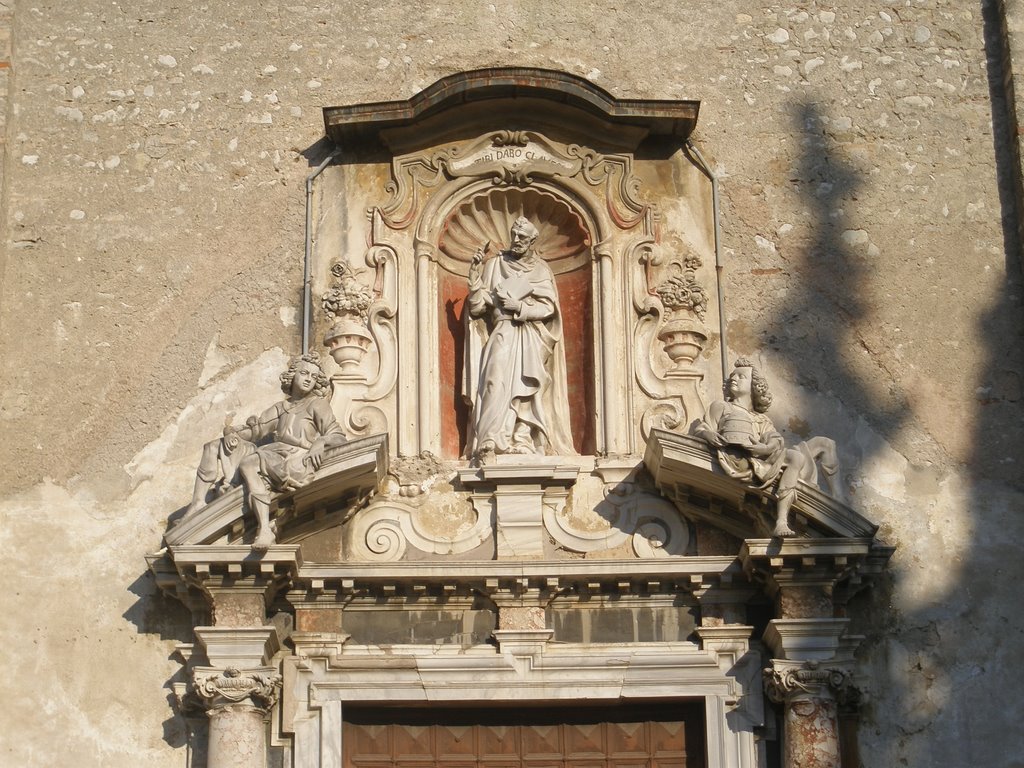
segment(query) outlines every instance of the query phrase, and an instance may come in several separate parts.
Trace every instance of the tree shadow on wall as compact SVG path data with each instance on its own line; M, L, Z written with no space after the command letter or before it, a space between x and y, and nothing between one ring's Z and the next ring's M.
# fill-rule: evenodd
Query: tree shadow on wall
M863 185L862 173L845 159L825 132L826 115L817 103L797 103L789 107L794 134L800 137L800 151L788 180L798 193L810 232L809 240L789 259L788 269L793 273L783 308L763 320L761 341L778 367L792 371L799 386L838 401L845 411L860 415L885 442L891 441L904 426L910 412L892 384L888 388L891 397L880 400L876 383L866 379L856 360L870 348L856 329L874 313L867 289L876 267L866 249L845 233L859 229L845 210L857 199ZM889 569L873 582L872 589L854 598L851 608L854 632L868 634L862 650L869 655L899 621L889 608L894 588L892 561ZM844 471L850 470L849 463L864 464L873 458L851 446L852 431L847 435L832 434L839 445ZM893 681L871 680L871 687L894 693ZM855 744L844 749L844 764L857 761ZM800 413L798 417L813 428L818 419L814 413ZM879 540L887 544L884 524L879 532ZM863 727L871 722L871 712L865 711ZM816 400L808 397L810 409L820 407Z
M1024 754L1024 739L1009 707L998 716L991 699L991 678L1012 678L1024 639L1010 587L987 587L1009 563L1019 563L1019 542L1024 540L1024 519L1013 507L1022 501L1019 461L1022 417L1021 374L1024 370L1024 315L1022 311L1016 186L1019 182L1020 162L1007 148L1017 144L999 88L1000 73L990 51L996 163L1000 191L1007 280L988 305L972 312L977 337L986 340L976 351L977 366L963 374L977 377L977 401L957 403L948 395L944 401L969 410L972 433L968 462L952 469L908 465L904 479L908 496L924 508L917 485L926 484L937 500L928 509L948 528L951 519L965 535L937 556L948 557L948 586L936 588L915 603L909 589L919 563L936 555L923 541L931 534L929 518L920 520L922 540L903 540L886 573L848 605L854 631L867 635L858 654L869 697L862 711L859 742L871 751L853 765L973 765L972 749L1002 743L1006 768L1023 766L1015 755ZM933 439L912 415L913 382L907 374L880 366L870 380L854 356L884 353L858 332L875 312L867 288L886 278L876 273L882 266L857 238L858 222L846 212L859 195L862 179L825 133L822 108L810 103L793 105L792 117L803 142L794 178L814 230L811 239L790 264L795 273L785 310L764 319L762 342L804 388L827 394L861 417L886 444ZM902 326L941 340L943 327L930 324L942 308L926 306L923 314L907 301ZM957 485L958 475L967 488L962 505L944 487ZM974 637L994 638L986 655ZM1000 588L1000 600L976 599ZM887 526L883 523L878 539L888 544ZM862 464L874 458L866 447L859 459ZM891 292L898 296L905 287L892 284Z

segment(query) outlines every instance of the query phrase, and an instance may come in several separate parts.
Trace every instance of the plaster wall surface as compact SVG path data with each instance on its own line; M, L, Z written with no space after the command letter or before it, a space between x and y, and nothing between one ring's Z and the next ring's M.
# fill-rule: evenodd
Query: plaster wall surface
M864 766L1020 766L1023 752L1020 697L1006 693L1024 654L1018 591L1024 500L1020 481L1024 328L1011 168L1002 161L1007 118L996 5L955 2L759 4L733 2L451 3L424 10L405 3L120 3L81 1L0 4L0 40L11 40L9 66L0 66L4 122L0 333L3 488L0 503L8 721L0 736L0 762L13 765L57 765L182 766L185 728L170 702L174 644L191 639L187 612L157 593L142 556L157 548L168 516L186 504L201 446L233 412L238 422L279 398L276 374L298 346L305 177L325 155L320 107L409 97L444 74L485 66L538 66L583 75L619 97L701 99L696 141L721 177L728 342L733 355L756 355L777 392L771 416L790 439L821 433L837 439L854 507L881 526L880 539L898 547L884 581L849 607L867 637L861 656L870 695L859 735Z

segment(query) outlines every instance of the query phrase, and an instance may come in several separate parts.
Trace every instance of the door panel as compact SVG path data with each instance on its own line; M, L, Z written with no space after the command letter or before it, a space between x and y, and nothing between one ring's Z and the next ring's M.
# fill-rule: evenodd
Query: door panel
M694 702L672 703L609 707L468 709L344 708L343 752L345 768L578 768L703 768L703 706Z

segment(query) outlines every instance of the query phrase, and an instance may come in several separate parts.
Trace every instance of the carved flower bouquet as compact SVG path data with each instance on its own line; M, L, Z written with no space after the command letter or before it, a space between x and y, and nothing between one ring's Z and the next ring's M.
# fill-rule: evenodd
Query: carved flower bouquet
M657 336L664 344L665 351L674 364L673 371L684 371L690 369L703 348L707 335L704 321L708 305L708 295L696 278L696 272L702 265L702 260L697 255L687 255L682 262L674 261L669 265L676 272L657 285L654 290L661 300L667 312L665 323Z
M373 340L366 326L369 309L375 299L371 290L358 280L349 265L339 261L332 266L331 272L335 279L333 285L322 295L322 307L326 316L335 321L325 336L324 343L332 357L341 368L343 374L352 373L357 369Z

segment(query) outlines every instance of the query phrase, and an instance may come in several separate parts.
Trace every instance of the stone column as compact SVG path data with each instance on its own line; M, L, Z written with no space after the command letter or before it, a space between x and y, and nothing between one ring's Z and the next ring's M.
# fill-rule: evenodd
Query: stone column
M839 700L851 701L851 675L855 665L854 652L862 637L848 634L850 619L839 616L835 598L838 586L854 578L862 568L869 570L875 567L870 546L862 539L845 538L745 540L741 553L745 571L764 582L766 591L775 598L778 618L770 621L762 639L772 654L771 666L765 670L765 687L770 698L783 705L783 768L840 768ZM883 562L889 555L881 552Z
M266 665L280 647L276 628L272 626L230 627L195 627L195 633L205 650L210 667L196 667L193 672L193 690L206 709L209 724L207 768L266 768L266 735L268 714L277 701L282 679L275 668ZM250 615L249 620L255 623L256 617Z
M194 674L194 690L207 709L209 720L209 735L207 755L207 768L265 768L267 751L266 739L267 717L277 700L281 685L281 676L269 667L243 671L230 666L222 672L207 668L197 669Z
M182 545L170 547L175 566L183 581L204 595L209 605L213 626L194 626L197 643L190 660L191 684L186 698L206 711L208 722L207 768L265 768L267 759L267 723L269 713L277 702L282 681L272 661L280 649L278 630L267 618L267 608L277 591L295 579L300 556L298 545L275 545L259 556L254 556L250 547L234 545Z
M770 699L783 705L783 767L788 768L837 768L841 767L837 695L849 687L856 638L845 636L849 619L823 618L777 619L770 622L763 639L774 655L769 668L765 669L765 689Z
M775 659L765 673L766 692L773 701L784 704L783 765L789 768L841 768L840 758L837 695L849 685L850 676L847 670L831 666L823 666L814 661L791 662Z

